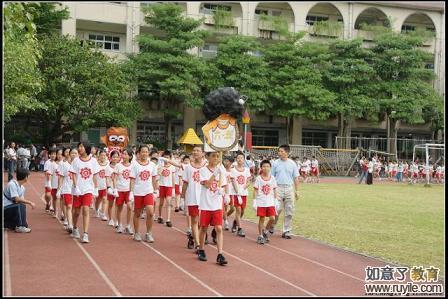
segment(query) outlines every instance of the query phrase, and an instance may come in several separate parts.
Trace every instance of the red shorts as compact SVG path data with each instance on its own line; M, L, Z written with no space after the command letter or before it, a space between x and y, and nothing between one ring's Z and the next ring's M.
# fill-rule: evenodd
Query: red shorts
M61 196L64 201L65 205L72 205L73 203L73 198L72 194L62 194Z
M164 198L173 196L172 195L172 191L173 187L161 186L159 186L159 198Z
M175 184L175 195L180 195L181 194L180 191L180 186L177 184Z
M91 204L93 199L93 195L92 193L88 193L83 195L78 196L74 196L73 201L73 206L74 208L78 208L82 206L87 206L88 208Z
M188 215L191 216L195 217L199 216L199 207L196 205L192 206L188 206Z
M48 187L45 187L45 193L51 193L51 191L52 189Z
M236 207L240 207L244 209L245 209L247 201L247 196L240 196L242 199L242 204L239 204L238 201L237 195L234 195L230 197L233 197L233 199L231 199L232 205Z
M397 173L397 171L392 171L392 176L395 177Z
M311 168L311 174L317 176L318 173L318 169L316 168Z
M214 226L222 225L223 221L223 214L222 210L209 211L205 210L201 210L200 219L200 226L203 227L208 227L209 225Z
M413 173L413 178L417 178L418 177L418 173Z
M152 205L154 206L154 197L152 193L142 196L139 196L135 195L134 198L134 205L135 209L141 209L145 207L145 206Z
M51 195L53 199L56 199L57 189L51 189Z
M113 201L115 198L113 195L107 194L107 200L109 201Z
M102 198L106 197L107 191L106 189L101 189L103 190L98 190L98 198Z
M119 195L116 199L116 204L120 206L123 205L124 202L127 203L129 202L129 197L130 191L118 191L118 195Z
M276 216L276 211L274 206L269 206L271 207L257 207L257 216L262 217L267 217Z

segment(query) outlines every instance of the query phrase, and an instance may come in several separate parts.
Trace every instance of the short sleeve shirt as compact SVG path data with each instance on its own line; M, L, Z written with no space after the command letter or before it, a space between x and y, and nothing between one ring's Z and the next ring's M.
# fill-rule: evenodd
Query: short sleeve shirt
M160 171L159 184L160 186L173 187L173 177L176 173L176 169L175 166L171 165L168 167L161 167Z
M50 160L47 160L44 165L44 172L52 176L55 171L56 171L55 166L55 162ZM51 186L50 185L49 181L46 179L45 179L45 187L53 187L57 188L57 183L56 186ZM51 185L52 185L53 181L52 183L52 177L51 179Z
M273 165L271 174L275 177L277 184L291 185L294 184L294 179L298 177L299 175L297 164L292 161L291 159L287 159L286 161L279 159ZM305 165L304 164L308 166L307 161L309 164L309 160L308 160L301 166Z
M248 180L251 176L249 168L245 167L243 171L239 171L236 167L231 170L231 180L234 180L240 192L239 195L243 196L247 196L248 194L248 190L243 187L247 184ZM237 194L236 190L232 190L234 194L230 193L231 195L235 195Z
M103 190L107 188L106 177L107 177L106 173L107 171L105 170L109 167L109 163L102 165L98 163L99 167L98 178L98 188L99 190Z
M147 164L142 164L139 162L135 162L132 166L131 171L130 178L135 179L133 193L137 196L144 196L154 192L154 187L152 183L152 178L157 176L157 172L155 164L148 161Z
M257 206L262 207L270 207L275 206L275 202L274 191L277 187L277 184L275 179L271 174L271 177L267 180L265 180L261 175L256 178L254 185L254 189L258 190L257 194L256 198L255 198Z
M58 173L58 175L63 177L63 181L61 189L61 194L72 194L73 181L72 176L73 178L73 174L69 172L70 167L71 165L67 161L63 161L60 165Z
M118 163L115 167L114 169L114 173L116 177L116 189L121 192L129 191L130 189L130 177L132 164L130 162L128 166L126 166L122 163Z
M3 206L5 207L15 203L14 198L19 197L19 198L23 196L25 192L25 187L20 185L15 179L12 179L6 186L3 191Z
M202 210L212 211L221 210L223 205L223 197L222 190L219 186L218 178L215 178L209 189L205 187L204 182L209 180L213 174L213 170L205 166L199 170L200 177L201 187L199 207L201 211ZM227 186L227 180L225 175L221 175L221 187Z
M75 175L77 179L77 185L82 195L90 193L94 194L93 193L94 189L93 176L99 172L99 166L97 160L91 157L84 161L78 156L72 163L69 171Z
M200 176L200 168L196 168L190 164L184 166L184 172L182 177L183 181L187 183L187 189L185 195L185 199L187 206L192 206L199 205L201 191Z

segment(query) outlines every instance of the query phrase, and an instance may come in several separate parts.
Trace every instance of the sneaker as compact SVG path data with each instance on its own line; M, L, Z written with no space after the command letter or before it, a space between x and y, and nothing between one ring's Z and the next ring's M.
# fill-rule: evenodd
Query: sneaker
M23 226L20 226L15 228L15 232L20 233L28 233L32 230L31 229Z
M73 227L69 225L67 228L67 232L70 234L72 234L73 230Z
M122 233L123 232L123 228L122 225L120 225L116 228L116 232L118 233Z
M139 233L135 233L133 239L133 240L138 241L142 241L142 239Z
M168 227L172 227L172 225L171 221L166 221L166 226Z
M48 214L50 211L50 204L46 204L45 210Z
M271 235L275 234L274 233L274 228L273 227L268 230Z
M64 216L62 214L60 217L60 221L63 221L65 223L66 220Z
M116 229L119 225L118 221L115 221L114 226Z
M222 265L222 266L227 264L228 263L224 256L222 254L218 254L217 259L217 264Z
M234 220L232 225L231 232L234 233L237 231L237 224L235 220Z
M239 228L237 234L237 235L241 237L245 237L245 233L242 228Z
M161 224L164 224L164 222L163 218L159 217L158 216L157 222Z
M257 240L257 244L263 245L265 242L265 240L263 236L258 236Z
M285 232L282 234L282 238L289 239L291 239L292 238L290 234L290 232Z
M179 208L175 208L175 211L176 213L179 212Z
M112 219L110 221L109 219L108 226L114 226L114 222Z
M71 236L73 238L79 239L80 238L80 234L78 228L74 228L72 233Z
M227 220L225 220L224 224L224 228L227 232L229 229L229 224Z
M192 232L191 228L189 228L186 230L186 234L189 236L193 235L192 234Z
M192 235L188 235L187 248L189 249L193 249L194 247L194 241Z
M194 251L197 256L199 253L199 245L197 245L196 244L195 249Z
M198 253L198 259L201 261L207 261L207 258L204 250L200 250L199 248Z
M217 237L216 231L213 227L213 229L211 233L212 238L212 242L215 244L217 244L216 236Z
M154 237L153 239L152 233L146 233L145 236L145 241L149 243L153 243L154 241Z
M268 243L270 241L268 235L267 236L267 231L263 231L263 237L265 241L265 243Z
M82 243L89 243L88 233L84 233L82 239Z
M99 210L96 210L95 215L96 218L100 218L101 216L101 214Z
M126 234L133 235L134 233L132 230L132 229L129 224L127 227L126 225L125 232Z
M106 215L104 214L102 214L101 219L103 221L107 221L108 219Z
M63 224L66 228L68 226L68 222L65 218L65 220L63 220Z

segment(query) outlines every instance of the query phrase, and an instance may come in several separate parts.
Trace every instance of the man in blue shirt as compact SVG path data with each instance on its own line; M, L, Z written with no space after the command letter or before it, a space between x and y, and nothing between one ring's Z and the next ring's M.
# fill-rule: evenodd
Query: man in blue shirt
M28 226L26 219L26 209L25 204L29 204L34 210L35 205L33 202L29 201L24 198L25 189L23 185L27 182L29 171L24 168L18 168L16 174L16 180L12 179L7 185L3 191L3 198L4 220L4 227L11 229L13 229L17 232L22 233L28 233L32 230Z
M277 191L281 204L276 217L274 225L277 223L279 215L284 208L285 213L282 237L287 239L291 239L292 224L292 220L294 213L294 203L293 196L297 201L299 197L298 187L299 185L299 172L297 164L292 160L288 158L290 150L289 145L281 145L278 151L279 159L274 162L271 173L275 178L278 186ZM275 231L273 226L270 230L271 234Z

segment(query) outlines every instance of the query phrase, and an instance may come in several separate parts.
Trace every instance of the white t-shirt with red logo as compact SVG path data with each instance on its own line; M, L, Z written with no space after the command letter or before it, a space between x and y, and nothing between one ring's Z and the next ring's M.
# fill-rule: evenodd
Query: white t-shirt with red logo
M226 172L226 177L228 184L228 192L227 194L231 195L235 194L234 187L233 189L233 184L231 182L231 173L233 168L229 168L231 169L229 170L228 172L226 168L225 174Z
M176 169L175 166L171 165L168 167L161 167L160 171L159 182L159 186L174 187L173 184L173 175L177 174L176 173Z
M60 164L62 161L60 162L54 162L53 165L53 172L51 178L51 185L52 189L57 189L58 187L58 181L59 177L58 175Z
M206 188L203 182L208 181L213 174L213 170L212 170L206 166L201 168L199 172L200 174L200 178L201 186L199 207L201 211L202 210L212 211L221 210L223 205L223 193L222 188L227 185L227 179L225 175L221 175L221 188L219 188L219 183L218 181L219 177L214 179L210 188Z
M185 199L187 206L192 206L199 205L200 196L201 192L200 175L200 168L196 168L189 164L184 166L184 171L182 175L182 180L188 184L188 186L185 195Z
M89 193L93 193L94 189L93 176L99 172L99 166L97 160L91 157L84 161L79 157L75 158L70 167L69 171L75 175L77 179L77 185L82 195Z
M114 171L115 176L116 174L116 187L117 191L123 192L131 190L130 189L130 177L132 165L130 162L128 166L123 165L123 163L119 163L115 166Z
M52 177L53 179L53 174L55 174L57 170L57 165L54 161L48 160L47 160L44 165L44 172L47 174L51 175L51 187L53 188L57 188L57 183L53 187L53 182ZM45 187L50 187L50 185L47 179L45 179Z
M261 175L256 178L254 185L254 189L257 189L256 204L259 207L270 207L275 206L275 202L274 191L277 187L277 184L274 176L271 175L270 179L266 180L265 180Z
M311 167L312 168L314 168L312 169L317 168L318 168L318 160L314 159L313 161L312 159L310 163Z
M157 169L155 164L147 160L147 164L142 164L138 162L133 163L131 170L130 178L135 179L134 186L134 195L139 196L144 196L148 194L153 193L154 189L152 182L152 178L157 176Z
M73 182L72 178L73 174L69 172L70 167L71 165L69 162L65 161L61 163L59 167L58 175L63 177L63 180L61 190L61 194L72 194L73 186Z
M108 162L104 165L99 164L98 181L98 190L103 190L107 188L107 184L106 180L108 171L106 170L109 168L109 164ZM110 174L109 175L110 177Z
M236 167L231 170L231 179L235 180L235 182L240 192L239 196L240 195L243 196L247 196L248 194L248 189L244 189L244 187L248 181L248 180L251 176L249 168L245 167L243 171L239 171ZM233 194L231 192L231 195L237 195L236 190L232 190Z

